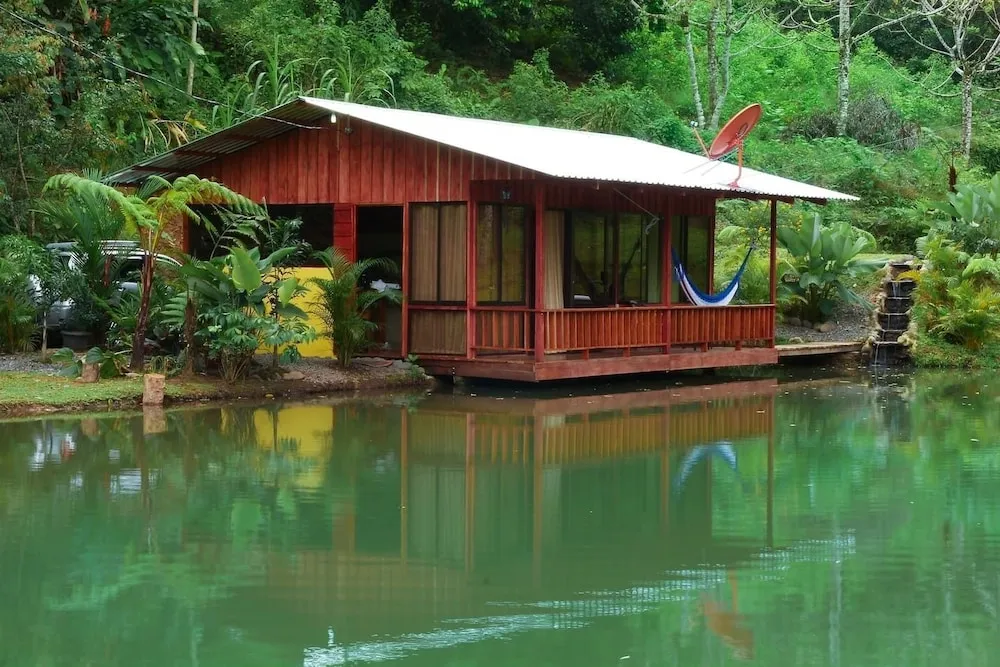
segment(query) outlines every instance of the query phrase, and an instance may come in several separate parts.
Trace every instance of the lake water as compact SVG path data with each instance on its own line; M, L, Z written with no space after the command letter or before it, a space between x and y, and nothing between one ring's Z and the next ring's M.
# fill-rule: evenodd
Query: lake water
M761 379L706 386L621 386L521 394L398 396L380 402L291 404L0 423L0 666L330 666L334 665L537 666L725 665L747 660L773 666L945 666L997 664L1000 632L1000 379L952 374L873 378L866 375L798 383Z

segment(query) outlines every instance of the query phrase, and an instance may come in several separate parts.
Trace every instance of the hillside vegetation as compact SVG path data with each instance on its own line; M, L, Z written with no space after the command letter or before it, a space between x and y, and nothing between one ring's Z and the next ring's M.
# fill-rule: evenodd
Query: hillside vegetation
M996 53L963 78L938 41L931 22L947 35L953 7L945 2L928 21L926 4L845 5L846 0L810 0L803 5L755 0L692 0L669 6L617 0L412 0L336 3L330 0L201 0L196 45L191 44L192 0L15 0L0 7L0 219L0 233L35 231L40 236L58 236L59 230L37 229L31 203L50 174L71 170L109 170L224 127L304 93L375 104L626 134L690 150L697 148L688 123L700 119L706 136L741 106L760 101L766 113L746 149L748 165L862 196L862 205L834 205L822 210L826 221L846 220L874 234L881 249L909 252L924 229L926 207L944 197L953 163L962 182L980 182L1000 168L1000 132L995 127ZM984 58L998 29L985 2L971 17L970 43ZM739 223L764 215L751 207L732 207L726 215ZM963 109L963 89L968 88L971 109Z

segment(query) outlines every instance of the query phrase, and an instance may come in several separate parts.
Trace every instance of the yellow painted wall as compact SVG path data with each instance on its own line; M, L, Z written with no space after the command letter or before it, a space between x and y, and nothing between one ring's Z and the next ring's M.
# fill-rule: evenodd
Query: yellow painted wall
M296 441L294 456L310 464L309 470L296 476L295 485L300 488L316 488L322 484L325 469L333 444L334 409L329 406L304 406L286 408L273 412L266 410L257 410L254 415L254 423L257 435L258 446L265 451L275 448L275 425L278 440L289 439ZM276 426L272 421L272 415L278 420Z
M293 300L293 303L305 311L309 316L308 323L317 331L317 340L299 346L300 353L305 357L316 357L333 358L332 345L329 339L322 335L325 326L315 313L318 290L314 285L307 284L309 279L317 277L328 277L329 275L325 268L297 268L290 271L302 283L306 285L307 292Z

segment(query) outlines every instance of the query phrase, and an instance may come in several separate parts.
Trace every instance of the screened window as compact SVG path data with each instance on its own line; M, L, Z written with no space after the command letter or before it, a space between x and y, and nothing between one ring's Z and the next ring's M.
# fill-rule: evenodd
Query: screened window
M477 253L476 276L477 303L521 305L525 304L528 292L527 275L527 227L528 211L525 207L484 204L479 206L477 226Z
M586 212L574 212L569 216L568 231L570 237L567 302L572 306L580 307L631 304L658 303L660 299L662 241L660 221L654 217L637 214L609 214Z
M709 292L709 282L710 218L703 216L674 216L672 227L672 247L683 265L687 275L694 285L704 292ZM672 284L671 295L673 303L686 303L678 284L675 279Z
M465 204L413 204L411 211L411 236L410 297L413 302L420 303L459 304L466 302L466 234L467 216Z

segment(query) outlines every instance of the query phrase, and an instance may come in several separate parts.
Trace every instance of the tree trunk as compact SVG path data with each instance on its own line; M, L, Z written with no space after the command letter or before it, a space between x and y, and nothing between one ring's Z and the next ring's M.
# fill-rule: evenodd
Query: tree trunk
M963 156L968 160L971 154L971 148L973 128L973 77L971 69L968 63L964 63L962 67L962 123L961 146Z
M838 136L845 136L850 102L850 69L852 50L851 0L839 0L838 47L838 75L836 132Z
M718 31L720 10L719 5L720 0L716 0L712 6L706 33L706 50L708 85L708 107L711 113L711 122L709 128L713 131L718 130L719 74Z
M733 22L734 18L733 9L733 0L725 0L725 11L723 20L724 34L722 49L718 59L720 71L717 97L712 111L711 126L713 130L719 127L721 115L727 98L731 77L731 50L734 31Z
M130 367L133 372L142 373L144 366L144 349L149 316L149 308L155 264L153 253L151 252L144 258L141 279L141 289L139 307L133 341L133 347Z
M197 46L199 7L199 0L193 0L192 10L193 16L191 27L190 45L192 49L192 53L189 58L187 78L187 84L186 91L188 95L192 95L193 91L193 87L195 63L195 56L193 52Z
M685 38L685 44L688 61L690 82L699 127L704 127L705 123L705 115L702 103L698 78L697 65L693 44L693 41L688 16L684 14L681 20L683 30Z
M189 294L185 305L184 326L183 332L186 349L186 357L183 372L184 376L193 376L195 367L195 358L197 354L196 342L197 312L194 302Z

